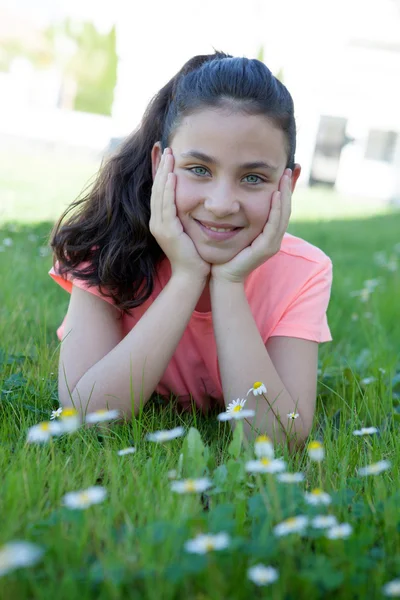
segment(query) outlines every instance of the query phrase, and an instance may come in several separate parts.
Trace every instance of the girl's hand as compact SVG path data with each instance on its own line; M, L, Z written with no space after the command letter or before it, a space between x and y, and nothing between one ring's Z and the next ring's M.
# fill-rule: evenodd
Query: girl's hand
M265 262L279 251L284 234L287 229L291 212L291 178L292 172L290 169L286 169L279 183L279 190L275 191L272 196L270 212L266 223L263 230L257 238L249 246L245 248L230 261L220 265L213 265L211 272L212 279L225 280L232 282L243 282L252 271Z
M176 175L172 172L174 160L171 150L167 148L164 152L153 182L151 198L151 215L149 225L150 231L170 261L173 275L181 274L205 281L210 273L211 265L203 260L198 253L194 244L190 237L184 232L182 224L177 215L175 200Z

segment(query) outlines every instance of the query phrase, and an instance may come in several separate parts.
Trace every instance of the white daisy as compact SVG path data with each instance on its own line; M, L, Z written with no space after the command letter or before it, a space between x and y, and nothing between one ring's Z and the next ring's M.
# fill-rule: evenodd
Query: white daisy
M28 430L27 437L27 443L45 443L49 441L53 437L51 436L59 435L64 431L60 423L58 422L45 421L33 426Z
M13 245L13 241L12 238L4 238L2 242L2 244L6 247L11 247Z
M279 537L293 533L302 533L306 527L308 523L308 517L303 515L298 516L289 518L274 527L273 531L275 535Z
M253 473L278 473L286 470L286 462L282 459L271 459L264 457L257 460L253 460L246 462L245 466L246 472Z
M169 441L176 438L184 435L184 427L177 427L170 430L162 430L147 434L146 439L150 441L158 442L162 442Z
M331 528L335 527L338 523L336 517L333 515L316 515L311 521L311 526L317 529Z
M81 417L77 410L72 407L68 408L63 408L60 418L58 422L62 424L63 429L63 433L72 433L77 430L80 426L82 422Z
M374 382L376 381L376 377L372 376L368 377L361 379L360 383L364 385L369 385Z
M247 395L251 392L252 392L254 396L265 394L267 393L267 389L265 385L261 382L255 382L252 388L251 387L247 393Z
M262 564L258 564L251 567L247 570L247 574L248 578L254 583L259 586L267 585L272 583L277 580L279 575L277 570L270 566L266 566Z
M221 413L217 415L217 419L220 421L237 420L254 417L255 413L255 411L250 409L244 409L238 412L222 413Z
M391 257L391 259L387 262L386 267L389 271L394 272L398 269L398 265L397 260L395 257Z
M246 402L246 399L239 399L235 400L234 399L231 403L230 402L226 408L226 412L237 412L243 409Z
M364 283L364 288L368 289L371 291L373 291L380 283L380 279L371 279L369 280L365 280Z
M36 564L41 558L44 552L44 550L38 546L29 542L21 541L15 541L4 544L0 549L0 577L18 568L30 566Z
M341 523L343 524L338 524L330 528L326 533L326 537L330 539L342 539L346 538L350 536L353 530L351 525L347 523Z
M277 475L277 479L281 482L286 483L295 483L304 481L304 474L300 472L296 473L281 473Z
M207 478L201 478L197 479L188 479L179 481L175 481L171 483L171 490L181 494L184 493L202 492L212 486L212 482Z
M287 416L289 419L294 420L298 418L299 416L299 414L294 412L290 412L292 413L288 413Z
M101 409L87 414L85 419L86 423L92 423L92 424L109 421L116 419L120 416L120 411L116 409L110 410L105 409Z
M255 411L251 409L244 409L246 399L237 399L228 405L226 412L221 413L217 415L217 419L221 421L225 421L235 419L235 420L247 418L255 416Z
M53 420L59 417L61 414L63 410L62 406L57 409L52 411L51 412L50 420Z
M358 469L358 474L362 476L373 475L377 475L390 468L391 464L391 462L387 460L382 460L362 468Z
M317 462L321 462L324 458L325 457L325 453L323 445L318 441L313 441L308 444L308 455L310 459Z
M48 247L44 246L39 248L39 254L41 257L45 257L49 255L50 255L51 251L52 250Z
M172 469L167 472L167 475L168 479L176 479L178 473L176 469Z
M311 505L329 505L331 502L331 496L319 488L315 488L309 493L305 493L304 496L307 503Z
M85 509L95 504L101 503L105 499L107 492L105 488L100 486L93 486L84 490L73 492L67 493L63 498L63 502L66 507L72 509Z
M382 589L382 593L387 596L396 597L400 597L400 578L393 580L385 584Z
M254 447L255 455L260 458L263 457L270 458L270 459L274 458L274 450L273 445L269 437L265 435L260 435L255 440Z
M122 456L135 453L136 452L136 448L132 447L127 447L127 448L119 450L117 453L120 456Z
M355 430L353 431L353 435L357 436L361 436L374 434L378 432L378 429L375 427L365 427L367 428L362 428L359 430Z
M363 302L364 303L368 301L372 291L367 288L363 288L363 289L350 292L350 297L359 297L362 303Z
M204 554L210 551L215 550L220 550L224 549L228 547L230 543L230 537L226 532L222 532L216 535L208 534L200 534L196 536L196 538L187 541L184 545L186 551L191 553Z

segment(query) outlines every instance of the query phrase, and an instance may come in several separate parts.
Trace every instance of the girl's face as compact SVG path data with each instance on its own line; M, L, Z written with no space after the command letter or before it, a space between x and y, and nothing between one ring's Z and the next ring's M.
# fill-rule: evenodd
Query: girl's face
M285 137L282 131L276 128L263 116L234 113L219 109L206 109L185 117L176 131L170 145L174 158L174 172L177 176L176 195L177 213L185 231L193 241L200 256L208 263L221 264L229 261L252 242L261 233L269 216L272 193L278 189L280 180L286 167ZM152 153L153 175L157 169L161 156L159 144L155 144ZM233 235L209 233L205 226L230 229L238 228ZM292 190L300 173L300 166L296 165L292 179Z

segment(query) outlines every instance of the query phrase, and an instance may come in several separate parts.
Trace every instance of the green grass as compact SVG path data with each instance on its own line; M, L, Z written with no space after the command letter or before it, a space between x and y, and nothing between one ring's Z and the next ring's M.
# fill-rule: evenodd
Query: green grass
M382 585L400 575L399 423L397 410L400 394L399 320L400 272L377 265L377 252L398 256L400 214L392 213L363 218L324 220L309 222L294 220L289 231L321 247L334 261L334 282L328 316L334 342L321 345L317 413L312 437L323 440L327 456L319 468L303 451L288 457L285 448L276 448L276 455L285 457L289 471L303 471L305 483L281 484L271 475L256 477L245 473L244 466L252 451L231 438L230 426L197 414L179 415L172 400L167 406L154 397L145 407L139 418L128 424L82 430L43 446L25 443L28 427L48 418L51 410L58 407L56 381L58 346L55 331L65 313L69 297L47 275L52 259L41 250L62 204L76 195L88 176L90 165L53 157L22 157L17 166L9 167L0 185L1 198L14 193L15 202L0 226L0 273L0 469L2 480L0 495L0 545L16 539L32 541L46 550L39 564L0 577L0 598L18 600L135 598L146 599L211 599L232 598L317 599L382 598ZM294 514L335 514L340 522L351 523L354 533L346 540L329 540L311 528L303 538L296 534L278 539L271 530L278 522ZM181 477L208 475L215 485L201 502L200 496L180 496L170 490L168 471L176 468ZM198 556L184 551L184 543L200 532L229 532L232 544L225 550ZM62 506L65 493L94 485L103 485L109 492L105 501L84 511L72 511ZM259 562L279 569L279 580L266 588L258 588L246 578L246 568ZM159 446L145 440L146 432L179 426L193 429L184 437ZM331 506L315 510L304 503L303 492L321 485L333 497ZM383 458L391 461L391 469L379 475L361 478L356 469ZM361 289L367 279L381 280L366 303L350 293ZM379 435L363 438L353 436L352 430L371 425L379 427ZM133 445L137 453L120 458L116 450ZM321 202L334 196L320 191ZM12 245L4 247L3 238L11 238ZM376 377L371 384L362 383L366 377ZM27 175L17 179L20 168ZM43 178L45 168L53 175Z

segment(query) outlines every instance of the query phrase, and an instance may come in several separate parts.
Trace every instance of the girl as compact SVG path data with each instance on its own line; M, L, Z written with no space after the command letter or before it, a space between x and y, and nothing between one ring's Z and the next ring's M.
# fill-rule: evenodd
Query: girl
M248 437L254 429L284 438L286 428L304 442L312 425L316 396L318 343L332 340L326 317L333 270L330 259L318 248L286 232L291 210L291 196L301 171L300 165L294 162L296 136L293 102L289 93L262 62L218 53L194 57L154 96L139 127L102 168L92 190L82 199L71 204L56 226L51 241L56 260L49 275L71 294L68 312L57 336L62 339L59 367L59 399L64 406L72 404L84 413L108 407L118 409L127 417L137 413L154 391L166 396L176 394L183 409L189 409L192 399L203 412L217 405L222 412L232 399L244 398L255 381L265 382L268 402L254 393L247 395L246 408L256 409L256 416L244 427ZM63 224L64 217L74 206L80 209Z

